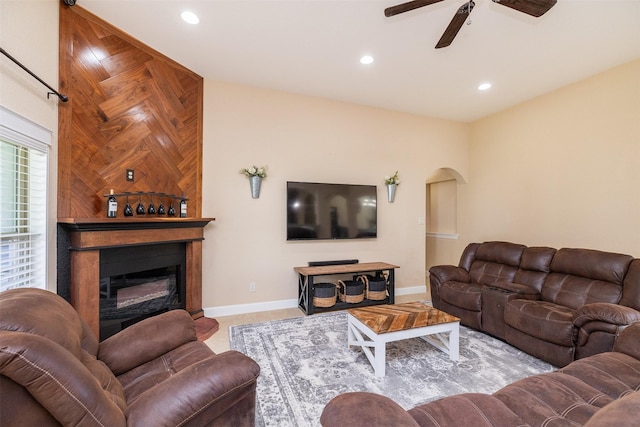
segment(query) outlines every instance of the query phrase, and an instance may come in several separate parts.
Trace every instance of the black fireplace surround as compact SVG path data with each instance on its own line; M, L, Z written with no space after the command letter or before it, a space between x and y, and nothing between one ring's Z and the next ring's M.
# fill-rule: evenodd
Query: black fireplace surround
M102 340L143 319L172 309L185 308L185 243L168 243L160 244L101 249L100 260L100 338Z

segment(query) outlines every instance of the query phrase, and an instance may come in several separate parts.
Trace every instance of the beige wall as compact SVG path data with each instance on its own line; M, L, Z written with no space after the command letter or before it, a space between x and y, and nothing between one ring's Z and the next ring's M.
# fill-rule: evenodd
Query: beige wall
M361 262L380 261L398 264L401 268L396 272L397 287L423 286L425 282L425 225L418 220L425 217L425 185L427 178L440 168L451 167L463 174L467 174L468 125L273 91L258 89L206 80L204 103L204 140L203 215L215 217L217 221L206 228L204 247L203 307L214 307L293 299L297 299L297 279L292 268L306 265L308 261L358 258ZM378 239L359 241L286 242L285 188L287 180L378 185ZM268 178L263 181L260 199L251 199L248 179L238 171L253 164L268 166ZM387 203L383 178L398 170L401 181L394 203ZM250 282L256 283L256 293L249 292Z
M425 214L425 181L441 168L451 168L462 174L466 183L458 184L458 240L439 239L428 244L442 262L455 262L467 242L501 239L536 245L591 247L640 255L640 61L633 62L473 123L462 124L206 80L205 99L203 215L218 218L207 227L204 245L204 307L216 307L296 298L296 279L292 268L310 260L352 258L388 261L400 265L397 282L400 287L424 284L425 226L417 223ZM285 182L291 180L371 184L379 185L379 238L371 242L285 242ZM0 45L22 61L53 86L57 86L58 54L58 0L0 0ZM57 98L46 98L46 89L4 57L0 57L0 104L54 132L50 161L49 288L55 290L55 261ZM264 182L260 199L250 199L248 179L237 172L253 163L269 165L269 176ZM394 204L387 204L382 179L399 169L402 181ZM257 292L249 293L248 283L256 282Z
M583 247L628 253L640 258L640 60L631 63L558 90L472 124L468 184L460 186L459 221L460 245L475 241L504 239L530 245L546 245L554 247Z
M58 88L58 10L59 0L0 0L0 46L51 86ZM49 155L49 188L48 256L47 267L48 287L51 291L56 289L56 247L57 141L57 115L58 97L47 98L48 89L4 56L0 54L0 105L20 115L52 132L52 145Z

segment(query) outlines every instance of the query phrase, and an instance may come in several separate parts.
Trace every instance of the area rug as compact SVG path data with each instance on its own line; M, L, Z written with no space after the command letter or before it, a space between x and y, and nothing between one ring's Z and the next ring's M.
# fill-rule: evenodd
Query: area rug
M422 340L417 338L387 344L386 363L386 377L376 379L372 367L360 348L347 348L347 318L345 312L333 312L298 318L230 327L231 348L240 351L254 359L262 367L257 386L256 426L296 427L319 426L319 418L326 403L339 394L352 391L367 391L386 395L406 409L449 395L468 392L491 393L514 381L531 375L554 370L553 366L531 356L501 341L469 328L460 327L460 359L457 363L449 360L448 356Z

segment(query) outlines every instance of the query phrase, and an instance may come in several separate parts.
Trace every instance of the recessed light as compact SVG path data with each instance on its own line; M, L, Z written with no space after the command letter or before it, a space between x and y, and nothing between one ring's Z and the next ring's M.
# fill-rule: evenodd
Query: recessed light
M483 83L478 86L478 90L483 91L485 91L491 88L492 86L492 84L487 82L485 83Z
M366 65L372 64L374 62L374 58L372 56L368 55L365 55L360 58L360 63Z
M199 23L199 19L197 15L194 13L190 11L183 11L181 15L182 19L186 22L194 25Z

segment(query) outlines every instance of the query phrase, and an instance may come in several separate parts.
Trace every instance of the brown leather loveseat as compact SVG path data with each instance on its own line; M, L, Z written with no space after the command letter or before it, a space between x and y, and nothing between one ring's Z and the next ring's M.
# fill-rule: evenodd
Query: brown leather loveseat
M420 405L407 411L387 397L378 394L358 392L341 394L328 403L323 412L320 420L323 427L366 427L383 426L406 427L449 427L472 426L513 427L562 427L566 426L605 427L629 427L639 425L640 415L640 323L635 323L622 331L616 339L613 351L598 354L575 361L555 372L536 375L517 381L491 394L467 393L447 397Z
M16 289L0 293L0 423L3 427L18 426L204 426L254 426L255 419L256 384L260 369L253 360L238 352L230 351L216 355L204 343L197 341L194 322L186 311L174 310L142 321L99 343L84 321L66 301L51 292L35 289Z
M458 266L435 266L430 269L430 287L433 306L458 317L463 324L493 335L530 354L558 366L564 366L576 359L611 350L616 335L625 327L640 320L640 260L627 255L588 249L532 247L506 242L486 242L468 244L462 255Z

